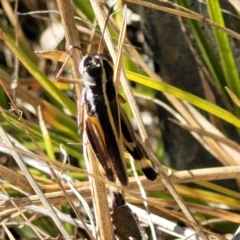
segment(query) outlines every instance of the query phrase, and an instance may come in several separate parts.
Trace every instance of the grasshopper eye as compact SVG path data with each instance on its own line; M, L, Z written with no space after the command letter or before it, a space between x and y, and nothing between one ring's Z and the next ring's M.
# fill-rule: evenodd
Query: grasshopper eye
M97 58L93 55L87 55L81 62L79 68L79 70L82 76L84 75L88 75L89 77L94 78L94 79L99 77L102 76L102 71L101 62L99 58Z
M89 65L91 65L92 60L90 56L88 55L84 57L81 61L79 65L79 71L81 75L82 75L86 72Z

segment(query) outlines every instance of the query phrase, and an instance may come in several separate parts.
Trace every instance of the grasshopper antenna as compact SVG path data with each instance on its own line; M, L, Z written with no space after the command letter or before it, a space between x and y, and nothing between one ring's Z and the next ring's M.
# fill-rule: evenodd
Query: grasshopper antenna
M114 3L109 10L104 26L103 31L103 33L101 37L98 50L98 54L102 54L104 49L104 35L108 22L110 17L113 12L114 6L115 8L116 3Z
M74 48L79 49L77 50L81 51L85 53L89 53L87 51L80 47L72 45L71 45L67 47L66 46L66 50L69 54L69 50L73 49Z

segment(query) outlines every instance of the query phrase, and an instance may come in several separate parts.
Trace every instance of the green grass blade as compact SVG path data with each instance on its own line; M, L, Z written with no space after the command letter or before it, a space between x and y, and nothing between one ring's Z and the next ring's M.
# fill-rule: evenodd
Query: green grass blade
M215 38L220 58L221 64L226 81L226 85L232 90L233 90L238 97L240 97L240 85L238 73L232 51L227 34L213 27L213 31ZM221 10L219 3L219 1L213 0L208 0L210 1L206 1L210 17L210 18L219 24L223 26L225 25Z
M40 71L37 67L25 54L20 48L16 47L12 39L5 35L3 31L0 28L0 37L9 48L18 58L21 62L26 68L40 83L48 93L52 95L62 106L67 108L75 117L76 115L76 104L72 101L61 91Z
M201 28L198 22L194 21L195 20L188 19L188 22L191 29L192 34L193 34L201 53L204 60L213 78L218 85L223 90L226 83L224 75L221 66L218 61L217 57L215 56L214 52L209 43L206 35ZM185 8L190 8L189 5L186 0L181 0L180 2L182 6L187 7Z
M73 1L76 6L77 11L78 10L81 10L90 21L91 22L93 22L95 18L94 12L92 8L91 9L91 5L90 2L81 0L75 0Z
M240 127L240 119L231 113L207 101L195 96L195 95L191 94L167 84L152 79L145 76L128 71L126 71L127 77L129 79L133 81L150 87L156 90L171 94L172 95L178 98L186 101L210 113L236 126L236 127Z

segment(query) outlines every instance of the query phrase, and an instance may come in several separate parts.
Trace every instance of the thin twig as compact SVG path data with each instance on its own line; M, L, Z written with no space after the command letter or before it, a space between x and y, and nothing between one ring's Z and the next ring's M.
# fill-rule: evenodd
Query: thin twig
M203 16L198 13L191 11L191 13L188 13L189 11L190 10L186 9L188 12L185 12L174 9L171 8L158 5L148 2L140 0L125 0L128 2L134 3L134 4L143 6L158 10L172 14L178 16L180 16L195 20L201 22L205 23L222 31L228 34L228 35L240 40L240 34L236 33L236 32L222 26L218 24L210 19Z
M97 221L100 227L100 239L114 239L112 228L111 220L109 214L109 207L108 209L106 194L104 190L105 188L105 184L94 178L92 180L94 189L93 190L94 196L93 194L94 203L96 207L97 215ZM66 34L67 46L75 46L79 47L79 41L75 42L77 35L75 30L75 24L72 11L70 12L71 5L70 1L66 1L58 0L59 9L65 29ZM88 153L85 157L85 161L89 161L91 168L91 172L96 174L98 177L98 166L96 158L88 144L83 146L88 148ZM77 97L78 115L78 119L79 127L82 120L81 109L82 105L81 100L81 84L76 84ZM79 63L80 58L76 58L73 52L74 48L69 51L72 57L75 64L73 66L73 72L78 74L74 75L75 79L79 78L79 73L78 69ZM79 52L78 48L76 52Z
M147 146L151 146L150 145L147 134L145 129L135 100L132 93L129 83L126 78L124 70L122 68L121 73L121 82L125 93L129 103L133 112L134 117L136 118L141 135L144 142ZM182 198L181 197L177 192L172 184L168 178L168 177L160 165L159 166L159 172L165 185L176 201L183 212L190 222L196 223L196 222L194 218L191 214L187 207L184 203ZM94 0L89 1L91 2L93 9L97 18L101 29L105 28L104 27L104 17L102 14L98 1ZM111 37L108 31L106 31L105 36L105 40L107 44L110 53L115 64L116 54L112 41L111 42ZM206 235L203 233L199 231L197 227L195 227L196 232L198 232L199 236L203 239L208 239ZM154 154L152 154L153 156L154 158Z
M93 194L92 192L94 199L95 215L98 225L99 231L99 235L100 239L114 239L113 229L111 220L110 215L107 198L107 193L105 183L95 178L91 178L90 181L92 188ZM101 175L98 162L89 144L87 144L86 147L86 152L92 174L97 176ZM96 166L91 166L94 165Z

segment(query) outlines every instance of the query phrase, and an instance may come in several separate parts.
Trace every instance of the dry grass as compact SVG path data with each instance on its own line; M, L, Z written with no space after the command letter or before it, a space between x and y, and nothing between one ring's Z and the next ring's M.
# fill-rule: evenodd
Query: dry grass
M129 41L125 39L122 56L128 56L128 65L125 60L123 67L117 63L116 78L120 82L128 103L136 122L141 136L148 150L152 152L148 134L145 129L132 89L127 78L165 92L166 96L176 109L172 111L176 123L191 132L199 142L223 163L224 167L200 169L187 171L173 171L158 165L159 175L155 182L150 182L143 177L130 177L130 185L125 189L116 184L110 183L99 173L98 164L88 145L82 145L82 140L78 134L79 114L81 103L81 81L74 81L75 85L73 90L71 85L52 81L61 65L68 55L63 52L66 46L80 46L84 49L89 40L98 42L100 33L93 24L95 16L101 30L105 22L106 7L99 5L98 1L91 0L91 5L74 2L75 8L67 1L59 0L47 6L44 1L33 1L32 5L24 0L18 6L25 6L34 27L40 27L37 31L29 30L23 23L24 17L17 14L16 7L2 0L2 7L7 24L2 23L0 32L2 60L0 67L0 81L1 85L0 98L0 130L1 140L0 147L2 154L0 169L1 182L0 207L1 227L0 236L5 239L25 239L38 238L61 239L60 234L65 239L95 239L98 233L101 239L113 239L113 231L110 212L113 199L112 190L117 188L123 192L128 205L136 213L140 223L144 223L150 239L163 239L182 238L195 239L199 236L203 239L226 239L226 234L233 235L240 218L239 211L240 194L207 182L207 181L232 178L239 179L240 170L239 163L239 145L227 138L212 124L196 111L194 107L180 98L221 117L238 127L240 126L237 114L232 114L196 97L162 83L160 78L152 71ZM59 23L61 18L65 35L65 44L60 41L56 45L61 51L57 52L53 51L38 55L33 52L37 50L43 51L42 46L38 46L43 33L50 25L54 29L54 23ZM179 8L158 7L152 3L147 5L155 9L199 21L213 26L238 39L239 34L221 26L211 20L191 11ZM115 48L120 26L116 20L111 19L109 26L113 38L107 30L105 36L106 47L115 61L120 60ZM64 77L70 78L68 72L70 66L74 79L81 79L78 66L83 54L77 48L71 48L70 53L71 59L63 72ZM149 77L140 77L131 69L132 59L137 59L137 63ZM137 95L143 100L160 104L151 91L149 98L144 90ZM85 147L88 152L90 167L85 170L84 156L81 149ZM184 183L195 183L200 186L204 186L206 190L180 185ZM144 5L148 4L138 0L128 0L124 2ZM33 31L35 36L32 40L26 33ZM232 94L234 101L238 104L239 100L237 96ZM74 19L74 15L81 16L81 21ZM155 142L160 142L159 136L154 136ZM57 36L49 35L46 41ZM165 235L158 229L168 231ZM125 204L122 211L128 211ZM57 15L53 10L60 10ZM43 11L47 10L47 16Z

